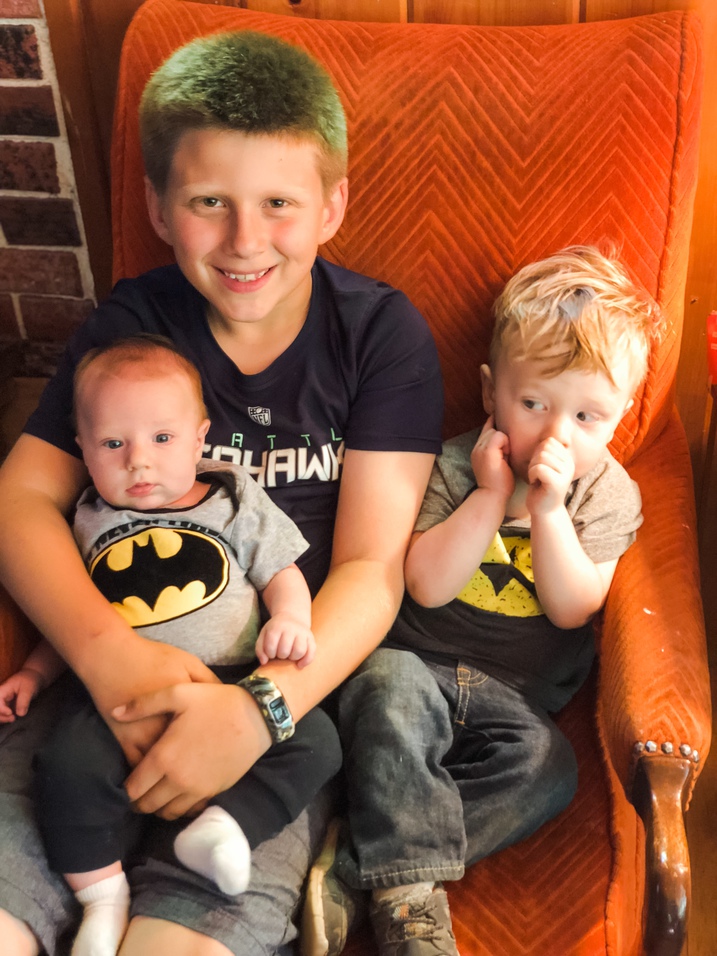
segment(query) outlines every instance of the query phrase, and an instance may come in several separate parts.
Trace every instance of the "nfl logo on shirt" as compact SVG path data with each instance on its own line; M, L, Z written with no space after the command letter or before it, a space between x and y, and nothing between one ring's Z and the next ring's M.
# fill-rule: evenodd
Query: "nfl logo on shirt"
M253 407L248 407L248 413L251 419L261 425L271 425L271 413L269 409L257 406Z

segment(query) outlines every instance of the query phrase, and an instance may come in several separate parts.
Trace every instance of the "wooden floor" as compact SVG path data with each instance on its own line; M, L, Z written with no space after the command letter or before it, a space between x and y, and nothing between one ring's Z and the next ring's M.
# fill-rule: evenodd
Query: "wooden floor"
M707 760L697 785L691 807L686 818L691 857L693 901L689 936L683 956L717 956L717 733L713 736L712 757ZM705 610L712 676L712 700L717 703L717 550L714 544L703 542L702 553ZM9 444L19 434L30 411L34 408L44 383L41 379L17 379L14 399L0 421L0 429ZM717 490L716 486L711 509L717 512ZM709 520L708 527L717 527L717 521Z

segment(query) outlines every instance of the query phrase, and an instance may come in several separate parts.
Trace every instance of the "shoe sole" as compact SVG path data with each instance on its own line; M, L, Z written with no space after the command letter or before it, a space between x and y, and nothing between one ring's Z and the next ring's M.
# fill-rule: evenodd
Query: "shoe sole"
M306 896L302 914L300 937L300 956L336 956L341 950L330 950L329 940L326 935L326 921L323 903L323 889L325 878L335 859L340 826L339 820L334 818L329 825L321 852L310 871L307 883Z

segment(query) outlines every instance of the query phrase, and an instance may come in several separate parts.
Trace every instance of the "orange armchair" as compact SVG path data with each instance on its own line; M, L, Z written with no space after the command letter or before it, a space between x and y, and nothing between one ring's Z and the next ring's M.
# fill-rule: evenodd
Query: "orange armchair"
M149 74L176 46L201 33L248 28L266 31L306 47L328 67L342 95L349 119L351 199L346 223L323 253L344 265L383 279L406 291L431 324L439 347L447 389L446 437L467 430L483 420L478 369L488 353L492 299L518 267L571 243L614 242L634 275L659 300L669 331L652 356L647 380L615 437L612 449L642 487L645 521L636 543L622 559L599 627L599 662L591 679L558 719L579 754L580 786L572 806L532 838L474 866L450 891L459 950L466 956L638 956L677 956L682 946L689 901L689 865L682 816L710 743L710 697L695 540L695 519L688 449L673 400L696 169L701 71L699 23L680 12L572 26L498 28L337 22L290 18L186 0L147 0L131 24L123 48L113 150L114 276L132 275L170 260L170 252L153 233L145 213L136 117L138 98ZM23 629L6 614L0 620L1 666L9 667ZM372 946L367 935L354 937L347 953L368 954Z

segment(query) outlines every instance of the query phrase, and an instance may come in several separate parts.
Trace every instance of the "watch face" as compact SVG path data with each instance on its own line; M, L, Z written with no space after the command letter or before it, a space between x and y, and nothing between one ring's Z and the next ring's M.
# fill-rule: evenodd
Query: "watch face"
M268 708L277 724L281 724L291 719L291 716L287 706L282 699L272 701L268 704Z

